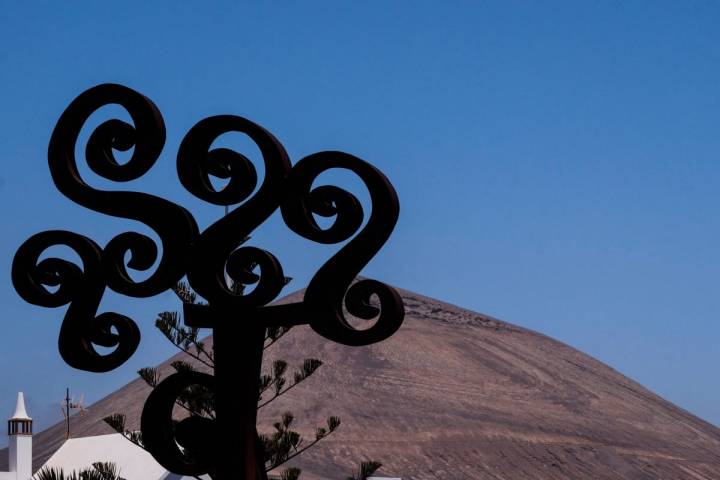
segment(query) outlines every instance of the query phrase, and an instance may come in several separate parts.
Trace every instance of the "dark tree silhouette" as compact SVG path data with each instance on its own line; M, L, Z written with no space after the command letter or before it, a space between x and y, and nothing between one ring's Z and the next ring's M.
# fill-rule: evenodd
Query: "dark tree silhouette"
M44 468L34 475L35 480L126 480L120 476L120 472L115 464L110 462L97 462L92 464L92 467L86 468L76 472L66 473L63 469L55 468Z

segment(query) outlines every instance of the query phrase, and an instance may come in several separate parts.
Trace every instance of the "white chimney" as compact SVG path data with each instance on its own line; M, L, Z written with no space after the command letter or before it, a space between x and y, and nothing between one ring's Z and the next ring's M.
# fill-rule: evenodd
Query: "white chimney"
M8 420L9 456L9 473L0 473L0 480L5 479L13 478L17 480L26 480L32 478L32 420L28 415L25 406L23 392L18 392L17 401L15 411L12 417Z

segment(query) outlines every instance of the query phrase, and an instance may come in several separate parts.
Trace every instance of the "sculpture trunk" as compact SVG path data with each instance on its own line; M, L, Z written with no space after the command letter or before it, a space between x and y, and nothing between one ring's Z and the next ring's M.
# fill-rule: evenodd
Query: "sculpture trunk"
M216 455L216 480L266 480L262 447L257 440L256 425L259 385L265 333L265 328L254 324L250 318L233 318L230 311L226 313L216 326L214 334L215 376L216 384L216 416L218 424L224 426L221 430Z

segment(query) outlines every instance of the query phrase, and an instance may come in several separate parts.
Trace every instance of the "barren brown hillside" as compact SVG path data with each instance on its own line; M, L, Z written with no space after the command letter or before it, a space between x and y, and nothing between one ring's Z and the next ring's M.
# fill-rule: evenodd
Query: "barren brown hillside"
M535 332L402 290L407 310L406 322L395 336L380 344L359 348L345 347L326 341L306 327L297 327L268 351L271 358L276 355L288 360L291 366L312 355L326 364L311 378L261 411L261 425L269 425L284 410L294 411L299 428L309 435L329 415L339 415L343 423L338 431L296 460L304 479L344 479L361 459L379 459L384 465L379 474L410 479L549 479L694 479L720 480L720 430L666 401L607 366L570 347ZM148 389L141 380L130 383L90 407L88 414L74 419L73 432L78 437L112 432L100 419L113 412L125 412L135 427ZM64 424L58 424L35 436L35 462L38 466L63 442ZM162 365L168 373L170 360Z

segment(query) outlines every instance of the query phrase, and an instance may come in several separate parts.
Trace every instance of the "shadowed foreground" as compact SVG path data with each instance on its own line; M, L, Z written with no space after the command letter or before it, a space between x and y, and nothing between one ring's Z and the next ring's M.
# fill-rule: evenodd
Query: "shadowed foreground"
M547 337L504 322L402 290L408 316L401 330L387 341L367 347L345 347L323 339L306 327L296 327L267 351L268 362L276 355L288 361L290 373L306 357L317 357L325 364L309 379L260 411L260 428L271 425L285 409L295 413L297 429L308 439L329 414L342 417L340 429L290 463L303 469L302 479L344 479L362 459L374 459L384 463L378 474L406 479L569 479L720 479L720 430L668 402L591 357ZM112 433L101 418L117 411L128 415L128 427L137 428L142 405L150 389L138 379L92 405L86 415L73 417L73 437ZM34 464L36 469L63 443L65 428L62 422L34 436ZM184 356L180 354L164 363L160 370L166 376L170 371L169 362ZM6 454L0 453L1 462L7 462ZM287 299L299 299L297 292Z

